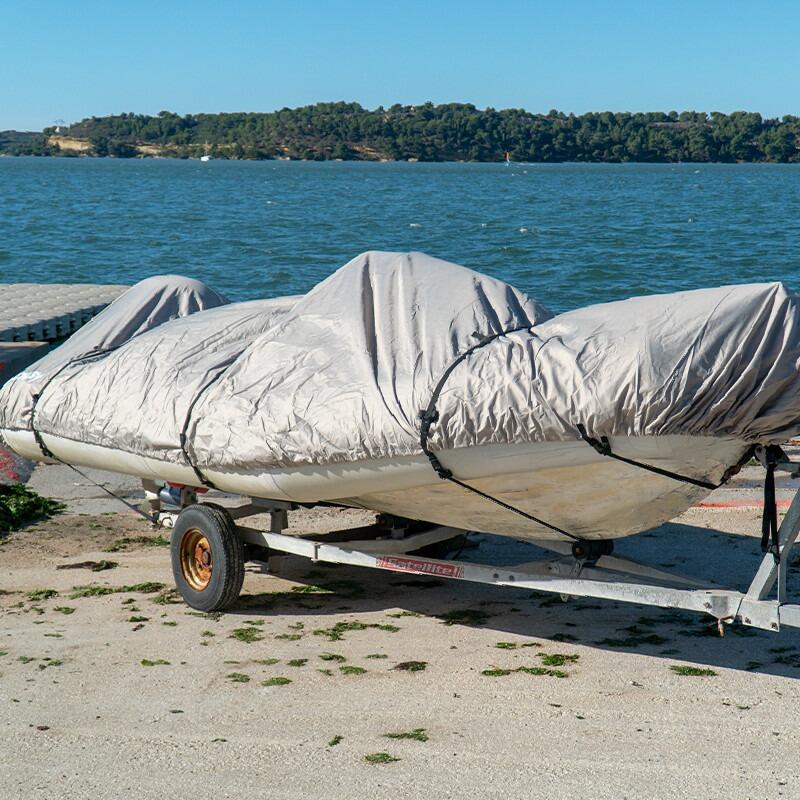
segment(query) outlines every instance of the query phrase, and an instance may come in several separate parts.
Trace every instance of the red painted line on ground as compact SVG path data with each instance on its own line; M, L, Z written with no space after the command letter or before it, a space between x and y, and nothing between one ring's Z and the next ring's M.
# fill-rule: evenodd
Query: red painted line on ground
M748 508L759 509L763 508L764 504L764 500L755 500L736 499L724 501L702 501L692 506L695 508L713 508L724 509L729 508L744 509ZM790 499L779 499L775 502L778 508L788 508L791 503Z

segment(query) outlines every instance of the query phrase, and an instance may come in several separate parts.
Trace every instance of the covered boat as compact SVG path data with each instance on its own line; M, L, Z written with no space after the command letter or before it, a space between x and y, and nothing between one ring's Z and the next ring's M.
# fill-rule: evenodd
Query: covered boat
M96 467L189 486L207 485L246 496L296 503L332 502L468 530L486 530L530 540L611 539L639 532L676 516L723 481L760 445L781 444L800 431L800 316L797 297L779 283L732 286L629 299L552 316L542 304L498 280L420 253L367 252L354 259L304 296L233 304L201 283L171 276L148 279L130 289L87 326L0 390L0 433L11 448L28 457Z

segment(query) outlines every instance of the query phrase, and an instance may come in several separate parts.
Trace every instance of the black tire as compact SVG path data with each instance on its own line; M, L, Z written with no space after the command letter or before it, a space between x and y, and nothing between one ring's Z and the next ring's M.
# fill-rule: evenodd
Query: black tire
M244 579L244 547L229 513L223 507L213 504L196 504L187 507L178 515L171 533L171 560L174 579L179 592L187 604L192 608L206 612L223 611L231 607L238 599ZM210 572L210 576L194 574L190 556L188 550L195 541L203 544L195 544L194 553L200 547L209 553L209 564L199 567Z

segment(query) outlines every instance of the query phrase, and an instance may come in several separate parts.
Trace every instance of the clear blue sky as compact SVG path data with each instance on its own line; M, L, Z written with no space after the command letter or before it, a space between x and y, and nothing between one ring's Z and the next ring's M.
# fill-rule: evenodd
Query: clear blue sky
M230 0L226 2L150 0L123 3L97 0L16 2L0 1L0 128L39 129L57 119L75 121L83 117L130 111L155 114L163 108L179 112L261 111L331 100L355 100L370 108L379 104L464 101L483 107L523 107L533 111L646 110L754 110L768 116L800 113L800 3L785 1L708 0L559 2L381 1Z

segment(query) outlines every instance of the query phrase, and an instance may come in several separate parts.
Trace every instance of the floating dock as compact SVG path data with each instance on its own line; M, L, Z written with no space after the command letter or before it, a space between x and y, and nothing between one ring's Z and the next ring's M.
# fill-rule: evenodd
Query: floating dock
M42 284L17 283L13 284L0 284L0 385L45 354L50 343L59 342L69 336L88 322L129 287L122 285L71 284Z
M0 284L0 342L53 342L68 337L106 307L129 287L122 285L72 284L43 284L16 283L12 284Z

